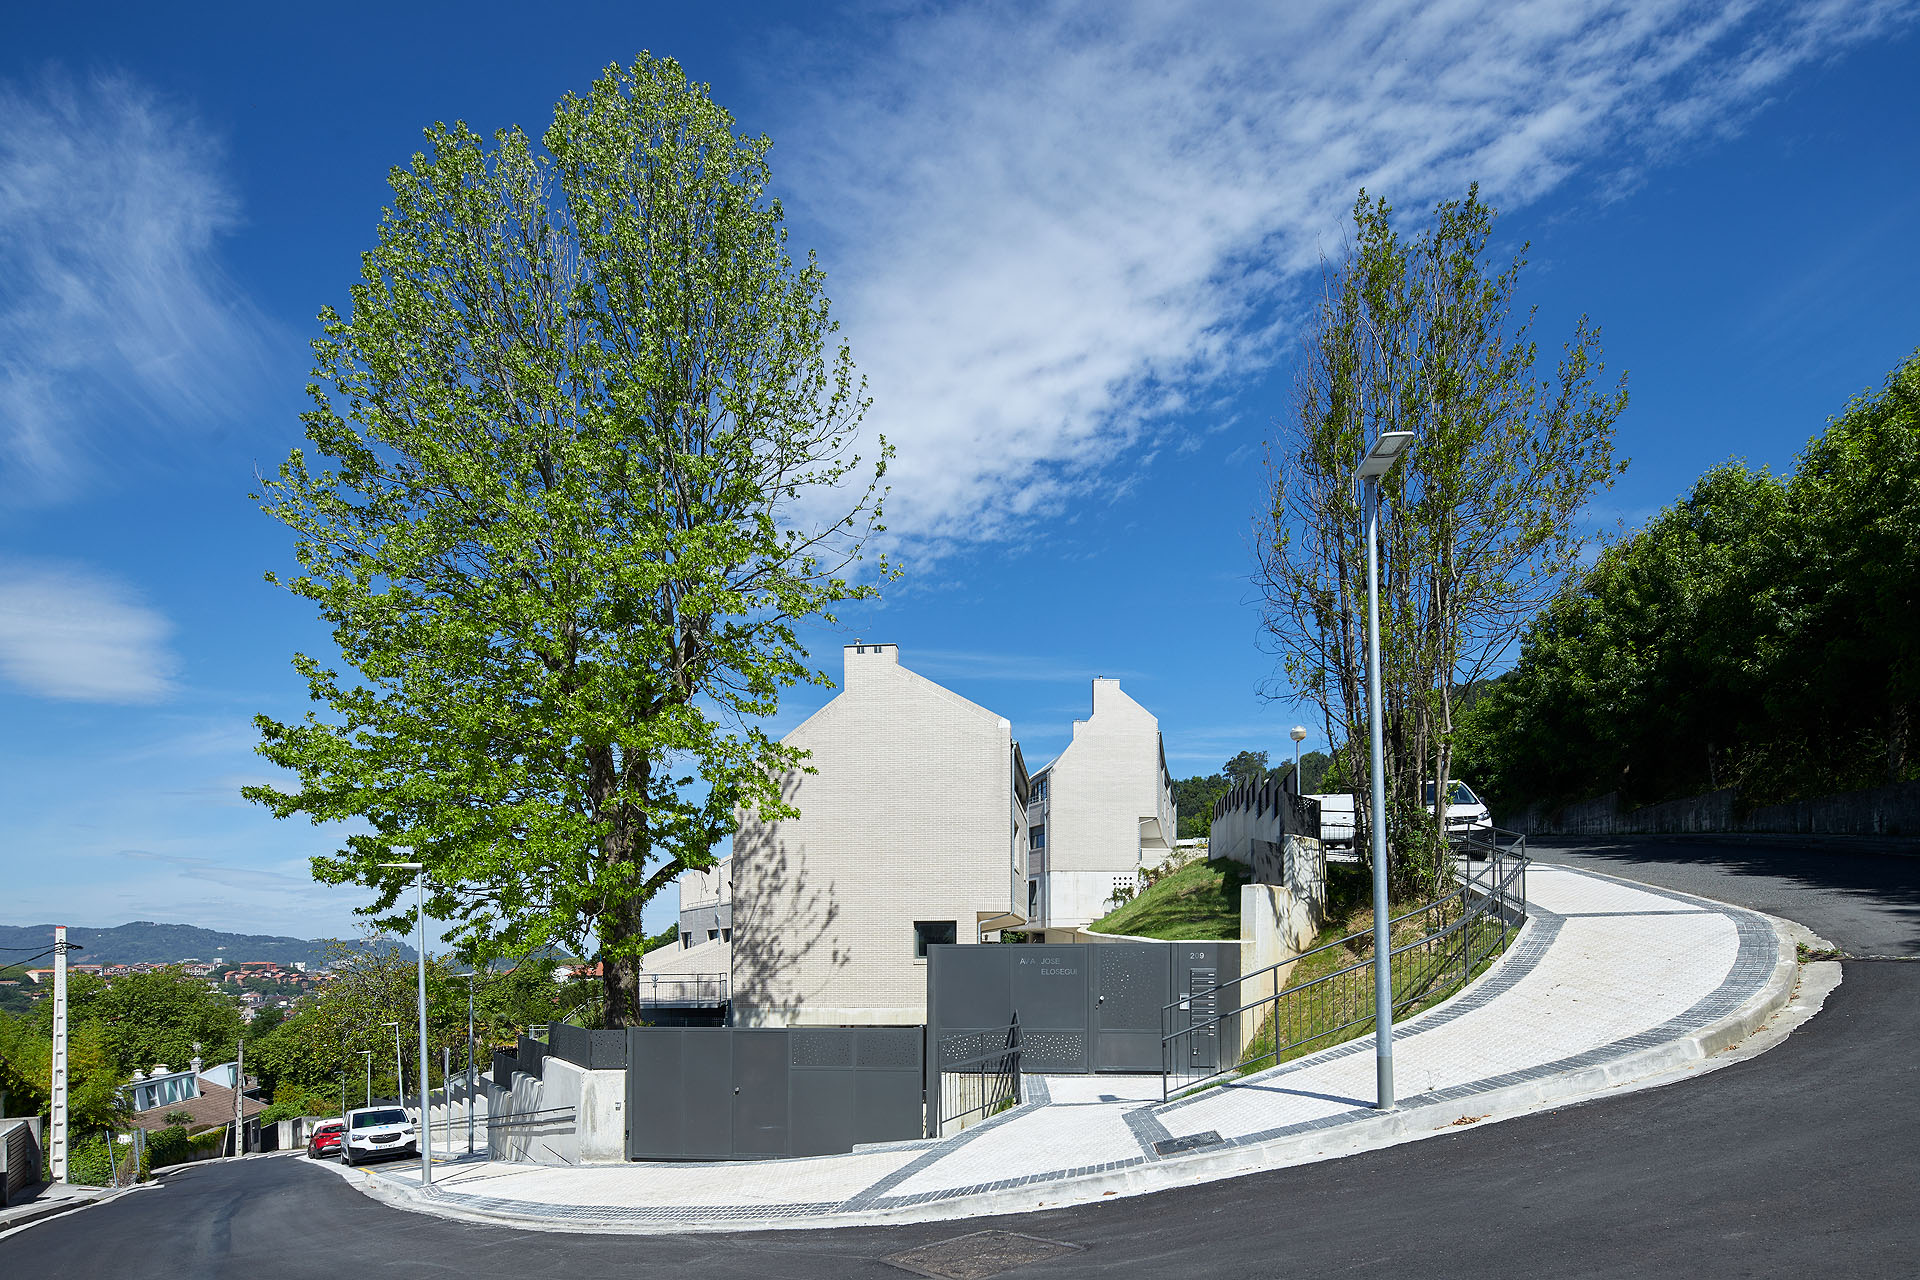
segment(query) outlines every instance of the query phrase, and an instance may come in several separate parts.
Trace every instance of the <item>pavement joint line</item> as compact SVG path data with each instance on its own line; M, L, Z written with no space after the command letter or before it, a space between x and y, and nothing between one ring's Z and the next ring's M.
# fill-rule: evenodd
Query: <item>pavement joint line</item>
M1222 1099L1218 1090L1168 1103L1110 1103L1138 1154L1000 1178L968 1178L969 1148L1013 1124L1069 1109L1053 1101L1043 1079L1029 1078L1023 1105L948 1138L895 1146L918 1154L859 1190L838 1199L690 1205L559 1204L421 1188L397 1176L369 1174L362 1189L399 1207L527 1227L580 1231L642 1232L831 1226L971 1217L1150 1191L1343 1155L1453 1130L1466 1100L1485 1122L1681 1078L1721 1065L1708 1060L1755 1037L1754 1053L1776 1042L1757 1035L1794 998L1801 973L1794 943L1813 937L1805 928L1737 907L1580 868L1551 867L1551 874L1618 886L1695 908L1681 911L1558 913L1535 905L1520 938L1468 988L1395 1029L1410 1042L1486 1006L1540 968L1570 920L1660 916L1724 917L1732 926L1733 957L1716 985L1666 1020L1575 1054L1404 1097L1400 1109L1382 1114L1365 1104L1258 1131L1236 1134L1200 1151L1157 1156L1146 1142L1191 1137L1170 1132L1164 1118ZM1236 1090L1302 1093L1272 1087L1286 1076L1372 1048L1370 1035L1235 1083ZM956 1185L911 1188L915 1177L958 1155Z

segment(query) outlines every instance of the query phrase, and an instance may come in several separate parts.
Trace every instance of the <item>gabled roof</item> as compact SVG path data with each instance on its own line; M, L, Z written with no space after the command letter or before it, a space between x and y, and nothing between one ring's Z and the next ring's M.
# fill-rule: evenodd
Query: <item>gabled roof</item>
M165 1118L170 1114L184 1112L192 1117L189 1128L208 1127L232 1123L234 1113L234 1090L201 1079L199 1096L134 1113L133 1122L136 1127L149 1131L165 1128L171 1123ZM242 1098L243 1117L251 1120L266 1109L266 1104L252 1098Z

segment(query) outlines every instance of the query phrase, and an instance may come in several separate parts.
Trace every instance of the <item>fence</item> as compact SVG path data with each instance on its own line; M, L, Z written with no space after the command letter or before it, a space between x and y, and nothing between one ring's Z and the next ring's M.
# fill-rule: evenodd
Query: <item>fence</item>
M1162 1010L1163 1101L1178 1091L1295 1058L1358 1036L1375 1023L1372 930L1362 930L1194 995L1193 1001L1173 1001ZM1483 963L1498 955L1526 916L1524 835L1485 829L1449 837L1459 860L1457 889L1390 920L1389 957L1393 1012L1416 1011L1464 986ZM1241 1019L1255 1019L1261 1028L1237 1063L1202 1076L1176 1075L1174 1065L1191 1061L1190 1039L1209 1034L1232 1044ZM1233 1007L1217 1009L1209 1019L1192 1016L1204 993L1224 1007L1231 987ZM1276 989L1270 994L1248 999L1264 977ZM1303 970L1314 975L1280 989L1278 982ZM1339 964L1346 953L1362 957L1353 963Z
M563 1023L549 1025L546 1055L558 1057L583 1068L619 1070L627 1066L627 1035L625 1029L607 1030L590 1030Z
M1018 1104L1021 1099L1021 1040L1019 1019L1016 1011L1000 1044L989 1046L988 1041L1002 1038L994 1033L963 1032L943 1037L937 1048L931 1084L929 1136L946 1136Z

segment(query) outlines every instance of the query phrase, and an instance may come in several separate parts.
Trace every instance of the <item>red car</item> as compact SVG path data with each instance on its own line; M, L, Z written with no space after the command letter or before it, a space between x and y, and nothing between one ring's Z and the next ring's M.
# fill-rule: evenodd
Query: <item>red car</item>
M338 1120L317 1125L310 1136L307 1146L308 1158L319 1158L323 1155L338 1155L344 1124Z

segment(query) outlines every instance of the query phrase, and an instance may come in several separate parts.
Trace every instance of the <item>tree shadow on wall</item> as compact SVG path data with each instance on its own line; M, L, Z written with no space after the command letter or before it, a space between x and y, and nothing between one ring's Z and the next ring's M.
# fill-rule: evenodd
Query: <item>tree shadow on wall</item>
M776 1026L789 1025L810 1000L817 1000L827 987L832 972L849 964L851 955L835 939L832 927L841 914L832 880L818 885L808 878L803 849L777 824L743 823L733 841L732 988L736 1024L744 1011L753 1024ZM799 788L799 775L791 775L783 784L783 798L791 804Z

